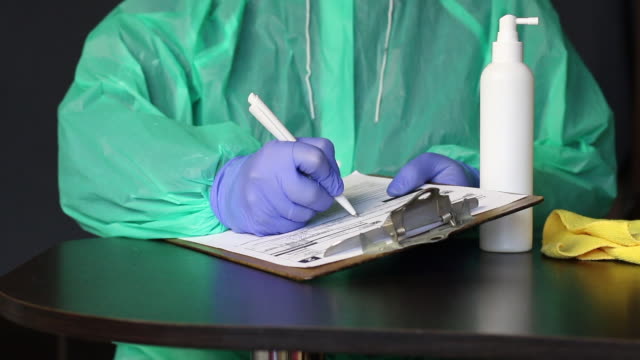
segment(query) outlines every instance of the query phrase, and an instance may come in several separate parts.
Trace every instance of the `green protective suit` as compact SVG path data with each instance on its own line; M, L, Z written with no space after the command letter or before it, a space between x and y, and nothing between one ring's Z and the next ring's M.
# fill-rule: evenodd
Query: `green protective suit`
M72 86L59 109L60 183L62 209L89 231L99 235L150 238L197 236L225 230L209 208L208 193L215 174L229 159L254 152L273 137L248 113L247 94L255 91L296 136L320 136L333 140L343 176L356 169L364 173L394 175L408 160L426 151L436 152L477 167L479 163L479 74L489 62L501 15L539 16L541 25L520 27L520 36L525 45L525 59L536 78L535 139L535 193L545 197L545 202L535 208L537 230L551 209L562 208L593 217L605 215L616 192L613 117L595 81L563 35L557 16L548 0L430 0L312 0L309 4L302 0L129 0L120 5L89 35ZM119 358L174 357L161 348L119 348Z

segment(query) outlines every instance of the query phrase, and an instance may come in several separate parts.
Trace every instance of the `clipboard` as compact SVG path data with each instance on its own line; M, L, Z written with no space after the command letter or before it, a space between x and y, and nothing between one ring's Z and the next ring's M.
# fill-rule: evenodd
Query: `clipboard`
M180 239L166 239L170 243L201 252L267 272L298 281L308 280L403 251L413 247L445 240L450 236L481 224L539 204L544 200L542 196L530 195L503 206L471 216L470 211L477 206L477 199L464 199L455 203L451 203L448 196L440 194L437 188L428 188L419 192L408 202L392 211L380 228L372 232L353 237L332 245L327 251L341 252L340 247L349 248L355 246L362 246L363 254L334 262L309 268L289 267L229 251ZM424 230L426 225L432 224L434 219L440 221L442 225Z

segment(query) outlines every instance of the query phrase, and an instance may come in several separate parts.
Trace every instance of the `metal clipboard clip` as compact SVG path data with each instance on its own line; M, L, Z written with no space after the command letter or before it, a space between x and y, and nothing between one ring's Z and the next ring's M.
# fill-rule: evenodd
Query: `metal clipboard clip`
M406 203L392 211L380 227L336 243L325 250L324 258L356 248L360 248L364 254L382 253L420 244L437 242L446 239L450 233L457 230L472 221L471 210L478 207L478 199L473 197L464 199L452 204L448 195L441 195L438 188L433 187L422 190Z

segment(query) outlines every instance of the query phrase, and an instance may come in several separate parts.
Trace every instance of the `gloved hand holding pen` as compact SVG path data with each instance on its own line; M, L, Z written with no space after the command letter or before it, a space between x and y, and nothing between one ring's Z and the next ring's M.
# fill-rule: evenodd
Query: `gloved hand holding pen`
M441 184L474 187L479 187L479 171L473 167L436 153L424 153L409 161L397 174L387 188L387 193L391 196L400 196L406 194L420 186L428 182Z
M325 138L297 138L298 142L274 141L265 144L257 153L232 159L216 175L210 195L210 204L218 219L227 227L238 233L249 233L262 236L288 232L303 227L316 213L327 210L334 202L334 196L342 194L344 187L336 162L333 144Z

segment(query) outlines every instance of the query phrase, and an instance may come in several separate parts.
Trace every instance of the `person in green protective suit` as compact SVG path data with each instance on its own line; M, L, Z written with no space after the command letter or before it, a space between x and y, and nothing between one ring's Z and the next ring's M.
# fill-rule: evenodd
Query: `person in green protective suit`
M506 14L540 17L541 26L519 29L525 48L525 60L536 77L535 140L535 193L545 197L545 202L535 208L536 230L551 210L560 207L596 218L605 215L616 192L616 162L614 152L612 115L596 83L562 33L557 15L548 0L494 1L454 0L285 0L127 0L110 13L88 37L73 83L59 109L59 179L62 209L85 229L98 235L137 238L162 238L199 236L227 230L211 209L209 197L216 174L233 159L254 153L273 138L248 112L247 95L255 91L270 105L290 131L298 137L322 137L332 140L342 176L356 170L364 173L394 176L410 159L427 152L439 154L469 166L479 166L479 75L490 60L499 18ZM193 359L248 355L243 353L119 344L117 359Z

